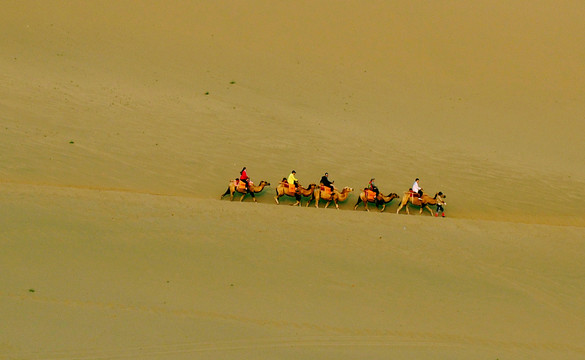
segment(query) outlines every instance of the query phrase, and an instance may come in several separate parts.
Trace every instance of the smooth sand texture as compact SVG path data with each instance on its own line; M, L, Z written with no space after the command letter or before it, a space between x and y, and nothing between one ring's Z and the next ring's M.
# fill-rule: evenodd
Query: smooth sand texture
M585 5L581 2L502 2L278 1L6 1L0 13L0 244L0 359L581 359L585 357L585 222L580 199L585 189L585 67ZM358 195L372 176L383 193L404 193L418 176L425 191L447 193L446 219L395 213L399 202L394 199L383 213L352 210ZM291 198L274 204L274 187L294 168L302 184L315 183L326 170L337 185L356 189L339 210L290 207ZM257 198L259 204L218 199L244 165L255 182L272 182Z

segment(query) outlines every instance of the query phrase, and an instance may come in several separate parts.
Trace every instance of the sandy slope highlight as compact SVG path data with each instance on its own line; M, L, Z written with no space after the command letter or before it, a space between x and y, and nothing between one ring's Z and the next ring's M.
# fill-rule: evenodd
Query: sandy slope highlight
M484 355L544 358L561 354L576 358L583 355L581 332L585 314L581 305L583 276L579 256L583 250L583 228L510 224L447 219L439 223L431 218L306 209L272 205L197 200L189 198L58 188L51 189L6 184L2 193L4 246L1 264L5 288L0 294L9 344L1 352L14 357L70 358L75 356L185 358L197 353L219 358L233 351L254 356L294 358L300 354L312 357L323 351L334 356L340 349L351 358L358 354L376 357L391 354L443 354L457 358Z

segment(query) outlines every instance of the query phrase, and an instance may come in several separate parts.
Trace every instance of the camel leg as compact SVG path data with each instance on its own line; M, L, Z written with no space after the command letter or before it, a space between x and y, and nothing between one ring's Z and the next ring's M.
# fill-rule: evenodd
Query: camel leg
M337 210L339 210L339 206L337 201L334 201L335 205Z
M400 214L399 213L402 208L406 206L408 209L408 199L406 199L402 201L401 202L396 212L396 214Z
M432 209L427 205L425 205L424 207L425 209L426 207L427 211L428 209L432 217L434 215ZM421 212L420 212L422 215L423 210L422 206L421 208Z
M364 200L364 204L365 210L369 212L368 203L367 199L365 202Z
M297 206L295 205L301 206L301 196L299 194L295 194L295 198L296 202L291 206Z
M277 206L279 204L279 200L278 200L280 196L279 197L278 189L276 192L276 196L274 198L276 202Z
M313 199L313 197L310 197L306 205L306 207L310 207L309 206Z
M230 194L230 188L228 187L225 193L221 195L220 200L225 196L229 194Z
M331 201L330 199L329 202L328 200L325 206L326 209L329 205Z
M254 202L256 203L257 201L253 192L250 192L250 194Z
M239 201L242 202L246 194L245 192L241 197Z
M362 200L361 201L361 197L358 197L358 199L354 207L354 210L356 210L358 206Z
M380 212L384 212L386 205L387 204L383 204L382 209L381 208Z
M234 192L230 191L230 201L233 201L234 197L235 190Z

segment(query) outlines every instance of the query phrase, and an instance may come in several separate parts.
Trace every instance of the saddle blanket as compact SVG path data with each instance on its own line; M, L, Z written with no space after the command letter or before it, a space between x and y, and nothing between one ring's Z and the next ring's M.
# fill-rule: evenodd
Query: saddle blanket
M241 179L236 179L236 188L240 190L246 190L246 183L240 180ZM249 181L249 185L252 186L253 184L253 182Z
M376 193L374 191L367 189L365 191L366 199L369 201L373 201L376 197Z
M288 191L293 193L296 192L296 187L294 183L293 184L289 183L286 179L283 179L282 183L285 189L285 191L288 190Z
M331 189L328 187L321 185L320 189L324 194L329 195L331 194Z

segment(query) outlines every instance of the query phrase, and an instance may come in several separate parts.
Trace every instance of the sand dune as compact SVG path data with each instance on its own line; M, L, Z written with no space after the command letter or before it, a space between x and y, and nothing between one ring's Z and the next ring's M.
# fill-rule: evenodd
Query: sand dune
M0 307L0 358L161 358L434 358L457 359L482 358L583 358L583 254L585 221L579 205L585 184L583 129L585 82L584 5L579 2L440 3L256 1L118 1L15 1L4 4L0 20L0 133L2 156L0 179L2 245ZM396 199L383 214L352 210L359 192L373 176L383 193L403 193L418 176L427 193L447 193L447 219L395 214ZM303 184L315 183L326 170L338 185L355 188L340 210L290 207L273 203L274 187L294 168ZM266 180L273 184L257 197L259 204L219 201L219 196L244 165L254 181Z

